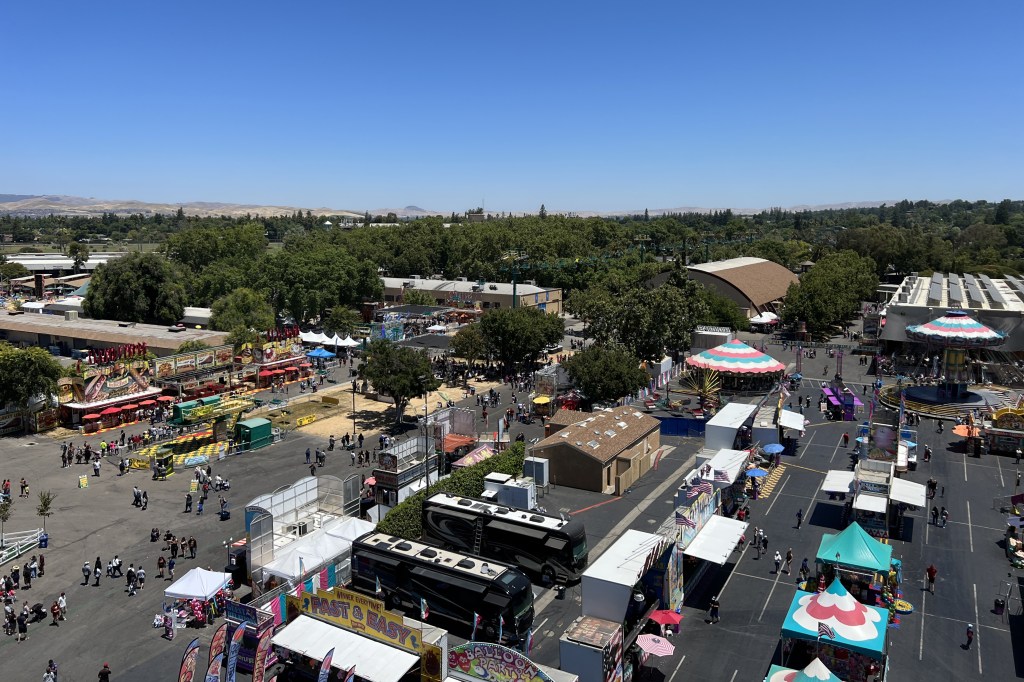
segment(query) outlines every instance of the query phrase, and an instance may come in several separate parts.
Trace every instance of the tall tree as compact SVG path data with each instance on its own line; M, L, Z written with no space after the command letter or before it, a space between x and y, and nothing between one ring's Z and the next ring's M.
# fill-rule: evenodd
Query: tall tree
M325 333L333 336L334 334L345 336L351 335L359 324L362 323L362 317L354 310L340 305L334 307L322 323Z
M615 400L634 393L648 384L650 377L640 366L640 360L634 355L619 347L596 344L574 355L564 362L564 366L571 379L589 400L596 402Z
M432 306L437 305L436 300L432 295L427 292L415 289L406 289L402 294L402 304L407 305Z
M419 351L403 346L398 346L386 340L379 339L372 342L366 350L364 363L360 369L360 377L370 382L376 391L389 396L394 400L396 406L395 421L399 423L411 399L436 389L440 384L433 374L429 358L425 351Z
M497 358L506 370L511 370L535 359L545 346L561 341L564 336L564 325L560 317L531 307L514 308L493 310L484 315L479 322L481 331L491 355Z
M487 344L478 322L460 328L451 341L451 351L455 356L463 358L471 365L486 356L487 350Z
M264 295L248 288L240 288L214 302L212 309L210 324L213 329L221 331L236 332L243 330L250 330L261 331L275 327L275 318L272 309Z
M63 369L54 357L41 348L35 347L19 349L6 343L0 343L0 406L12 406L25 409L33 400L40 398L46 400L57 393L57 381L63 374Z
M79 272L83 266L88 260L90 256L90 249L88 245L76 241L68 245L67 250L67 256L72 259L74 272Z
M89 317L134 322L161 324L173 324L182 318L185 302L185 290L180 278L171 263L157 253L132 253L99 266L94 273L82 308Z

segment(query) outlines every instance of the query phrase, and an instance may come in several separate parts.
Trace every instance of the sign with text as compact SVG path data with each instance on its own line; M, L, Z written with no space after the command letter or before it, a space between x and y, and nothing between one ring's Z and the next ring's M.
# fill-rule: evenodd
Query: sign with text
M551 677L544 673L538 666L520 652L504 646L487 643L470 642L449 648L449 670L457 670L470 677L491 682L552 682Z
M387 612L383 602L348 590L337 588L332 592L319 590L314 593L303 593L300 597L288 596L286 602L288 621L300 613L331 623L348 630L362 634L385 643L419 655L424 651L420 630L405 625L401 617Z

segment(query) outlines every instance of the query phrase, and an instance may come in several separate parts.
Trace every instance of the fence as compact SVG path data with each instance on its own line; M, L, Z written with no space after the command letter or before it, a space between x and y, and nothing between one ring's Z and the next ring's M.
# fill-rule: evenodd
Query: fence
M704 437L706 422L702 419L677 417L664 417L657 415L651 415L660 420L660 435L665 436L692 437Z
M44 532L43 528L34 530L17 532L15 533L4 533L2 537L2 544L3 548L0 552L0 565L10 561L38 547L40 537Z

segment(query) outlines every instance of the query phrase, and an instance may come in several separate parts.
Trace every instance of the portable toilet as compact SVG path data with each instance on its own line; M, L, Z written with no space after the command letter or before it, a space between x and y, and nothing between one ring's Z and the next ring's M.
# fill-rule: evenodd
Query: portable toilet
M253 418L237 422L235 433L235 442L241 450L256 450L272 443L272 425L269 420L262 418Z

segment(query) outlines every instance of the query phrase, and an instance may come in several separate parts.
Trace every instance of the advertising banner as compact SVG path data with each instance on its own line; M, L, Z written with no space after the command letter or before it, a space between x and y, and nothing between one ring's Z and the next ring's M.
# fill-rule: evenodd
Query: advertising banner
M106 365L85 367L82 377L65 378L58 381L58 399L61 404L72 403L93 403L135 395L149 390L152 376L152 370L147 360L125 360Z
M448 648L448 669L454 669L469 677L490 682L552 682L551 677L544 673L538 666L520 652L501 645L472 642Z
M195 674L196 666L199 650L199 639L195 638L187 647L184 654L179 672L178 682L192 682Z
M208 666L212 667L214 658L223 653L225 649L227 636L227 623L225 622L216 630L211 641L211 649L210 647ZM196 493L196 490L191 491Z
M267 659L270 649L273 632L273 628L267 628L261 635L256 649L253 666L252 675L252 682L263 682L265 676Z
M405 625L402 617L388 612L383 602L348 590L337 588L332 592L318 590L314 593L303 593L300 597L289 596L286 601L288 622L302 613L413 653L421 655L424 649L420 630Z
M174 356L175 368L175 374L179 375L196 371L196 353L187 353Z
M206 675L205 682L220 682L220 674L223 657L223 653L220 653L210 661Z
M241 623L235 628L230 641L228 652L228 660L226 676L226 682L236 682L236 676L239 653L246 627L246 623Z

